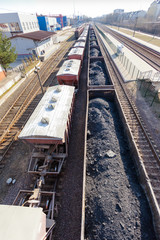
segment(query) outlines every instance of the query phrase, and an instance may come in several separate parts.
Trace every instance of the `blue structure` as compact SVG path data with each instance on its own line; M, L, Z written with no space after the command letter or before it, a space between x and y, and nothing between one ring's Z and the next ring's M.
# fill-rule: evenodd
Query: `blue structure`
M57 23L61 25L61 29L63 26L63 17L56 17Z
M40 29L40 30L47 31L51 31L48 20L48 18L44 16L37 16L38 21Z
M68 25L67 17L65 16L63 16L63 27L69 26Z

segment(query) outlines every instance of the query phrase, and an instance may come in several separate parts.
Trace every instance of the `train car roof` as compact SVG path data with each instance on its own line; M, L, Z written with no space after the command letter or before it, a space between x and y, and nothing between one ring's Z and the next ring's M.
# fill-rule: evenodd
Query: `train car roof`
M68 117L73 99L75 87L71 86L63 85L58 85L48 88L48 89L41 100L29 119L19 136L20 139L39 139L58 140L63 141L64 139L65 132L67 125Z
M80 36L77 41L86 41L86 37Z
M79 47L75 48L72 48L68 54L68 56L75 55L83 55L84 51L84 48L79 48L81 47L77 48Z
M18 206L0 205L0 235L0 239L7 240L35 240L42 239L44 236L46 232L46 215L43 213L42 208L33 208Z
M73 75L77 76L78 75L81 63L81 60L73 59L69 60L66 60L61 67L58 72L56 76L67 75Z
M83 47L84 49L85 45L85 42L76 42L74 45L74 47Z

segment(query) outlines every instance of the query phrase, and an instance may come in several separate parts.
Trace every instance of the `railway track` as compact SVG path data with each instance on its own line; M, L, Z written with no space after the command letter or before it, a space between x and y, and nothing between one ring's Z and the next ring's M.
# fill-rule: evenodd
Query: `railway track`
M42 96L41 92L41 88L37 76L33 76L28 82L28 83L21 93L5 114L0 121L0 165L1 165L5 164L1 161L3 160L5 155L8 151L13 142L16 138L36 106L40 100ZM68 50L72 45L73 43L73 37L72 35L71 41L63 43L61 47L44 63L39 72L39 74L41 79L42 85L44 84L52 72L53 73L56 69L56 68L61 61Z
M155 51L155 50L148 47L129 38L108 28L107 27L102 25L97 25L104 31L108 33L119 41L125 46L133 52L150 65L155 69L158 71L160 71L160 52Z
M112 81L115 87L116 92L119 104L125 120L128 130L130 134L135 147L135 151L137 152L137 156L138 160L137 163L141 169L140 174L144 176L140 176L146 184L145 190L150 203L150 207L151 207L155 225L157 226L159 225L160 201L160 190L159 186L160 180L160 158L159 151L152 138L150 133L141 117L139 112L137 108L132 100L132 97L128 93L123 83L122 77L114 63L111 58L102 40L95 29L95 30L99 44L101 47L102 55L103 55ZM156 230L159 233L158 226Z

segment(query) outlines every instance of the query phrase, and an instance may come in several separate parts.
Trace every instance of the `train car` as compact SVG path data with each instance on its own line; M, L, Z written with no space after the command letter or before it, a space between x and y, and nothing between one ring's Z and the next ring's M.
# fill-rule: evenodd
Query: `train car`
M75 88L74 86L59 86L55 86L48 88L48 89L34 111L23 129L18 138L35 146L32 153L28 171L30 173L40 173L45 170L45 173L48 174L56 175L60 173L65 158L68 154L68 147L69 137L71 126L71 120L74 101L75 96L74 92Z
M72 48L68 54L68 59L77 59L83 61L84 53L84 48Z
M88 29L84 29L84 30L80 36L82 36L87 37L88 33Z
M0 233L0 239L7 240L38 240L42 240L47 239L48 232L47 227L46 215L47 214L43 213L42 208L23 207L19 206L4 205L0 205L0 214L1 212L0 224L1 228ZM50 221L50 223L51 227L55 225L55 221L53 220L54 221Z
M77 28L76 28L75 33L75 37L77 40L83 31L85 26L85 25L84 23L83 25L82 25Z
M77 40L77 42L82 42L80 41L85 42L86 42L86 37L84 37L80 36Z
M79 78L81 70L81 60L73 59L71 60L66 60L61 67L58 72L56 76L57 76L57 79L60 85L64 84L67 85L78 87L79 82Z
M76 47L81 48L85 48L85 42L76 42L73 47L74 48L78 48Z

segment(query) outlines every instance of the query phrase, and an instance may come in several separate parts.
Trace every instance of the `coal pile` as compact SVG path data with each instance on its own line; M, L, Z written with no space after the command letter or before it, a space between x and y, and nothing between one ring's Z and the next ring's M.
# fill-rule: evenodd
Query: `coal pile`
M155 240L155 234L153 228L151 213L144 193L138 181L126 138L123 133L122 125L114 103L100 98L90 100L89 104L87 142L87 166L86 189L86 207L85 240L128 240L132 239Z
M90 53L91 58L92 57L96 57L101 56L101 54L100 50L99 50L95 48L91 48Z
M90 41L96 41L96 37L95 36L91 37L93 36L90 36Z
M91 41L90 44L90 46L96 46L97 45L98 47L97 41Z
M108 85L110 84L109 81L108 77L105 70L104 63L100 61L95 61L90 64L89 77L89 84L92 85Z

